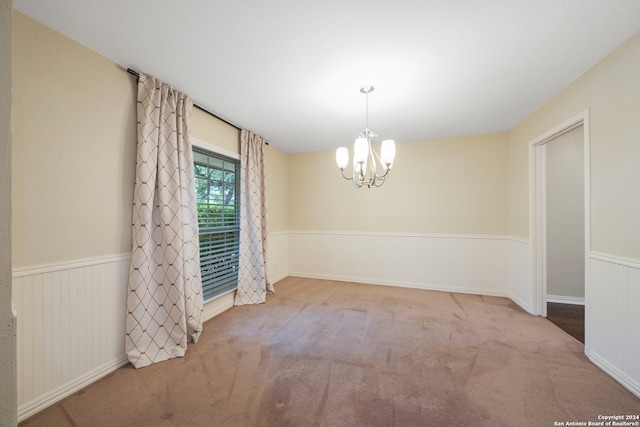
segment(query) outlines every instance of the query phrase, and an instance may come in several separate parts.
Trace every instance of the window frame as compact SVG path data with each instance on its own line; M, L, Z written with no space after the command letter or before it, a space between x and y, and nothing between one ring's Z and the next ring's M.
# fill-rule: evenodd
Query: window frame
M220 156L229 158L233 160L237 160L241 170L242 166L240 161L241 157L240 154L218 146L197 138L191 137L190 140L192 147L192 154L194 149L198 149L209 153L214 156L218 155ZM235 288L224 291L205 300L203 292L203 301L205 304L234 292L237 290L237 282ZM238 191L236 195L238 198L237 204L239 208L240 187L238 184ZM237 178L239 181L240 177L238 174ZM239 223L238 225L238 234L239 232Z

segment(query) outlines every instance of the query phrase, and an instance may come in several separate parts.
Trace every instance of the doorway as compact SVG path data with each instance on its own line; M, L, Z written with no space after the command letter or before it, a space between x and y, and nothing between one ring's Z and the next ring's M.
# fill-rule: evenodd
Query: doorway
M588 339L588 293L586 263L589 245L589 135L588 110L548 132L530 143L531 179L531 228L533 301L538 315L544 316L580 340L587 345Z

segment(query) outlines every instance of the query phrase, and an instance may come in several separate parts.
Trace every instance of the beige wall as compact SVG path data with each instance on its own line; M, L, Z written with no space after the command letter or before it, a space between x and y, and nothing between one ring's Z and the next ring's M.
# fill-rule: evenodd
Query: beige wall
M394 167L388 180L382 187L375 189L357 188L341 177L335 163L335 153L331 151L291 155L289 159L289 228L294 230L386 232L507 235L507 133L492 134L398 144Z
M136 140L135 94L136 79L109 60L14 10L14 78L13 127L14 137L13 164L13 223L14 243L12 264L15 268L131 252L131 206L133 195ZM270 202L270 231L287 230L287 157L275 148L268 147L266 156ZM192 136L233 152L239 152L239 133L237 129L194 107L192 114Z
M14 10L14 75L13 130L14 138L13 161L13 268L116 254L129 252L136 136L135 103L135 79L112 62Z
M268 227L269 232L279 232L288 230L289 226L288 213L289 204L288 187L289 178L288 161L289 156L283 153L271 146L267 146L265 150L265 162L267 191Z
M591 250L640 260L640 184L640 98L640 32L629 40L589 70L509 132L509 232L513 235L527 237L529 229L528 180L528 145L530 141L584 110L590 109L591 141Z
M239 153L239 136L240 132L234 127L212 116L196 107L193 107L192 112L191 133L194 137L234 153Z

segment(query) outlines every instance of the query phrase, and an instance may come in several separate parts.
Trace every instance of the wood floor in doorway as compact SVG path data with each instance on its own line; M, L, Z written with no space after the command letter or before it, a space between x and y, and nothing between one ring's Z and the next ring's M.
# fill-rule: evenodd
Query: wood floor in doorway
M547 303L547 319L584 344L584 323L585 307L581 305L554 303Z

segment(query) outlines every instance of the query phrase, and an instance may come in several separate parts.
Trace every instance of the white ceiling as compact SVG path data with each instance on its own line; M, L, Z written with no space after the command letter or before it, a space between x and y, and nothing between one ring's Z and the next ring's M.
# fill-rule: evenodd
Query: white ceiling
M137 0L13 0L15 8L125 67L155 76L190 95L194 102L240 127L249 129L267 138L271 145L287 153L326 150L349 144L364 129L365 98L358 89L367 84L376 87L369 100L370 128L382 137L404 142L508 130L640 29L640 0L361 0Z

